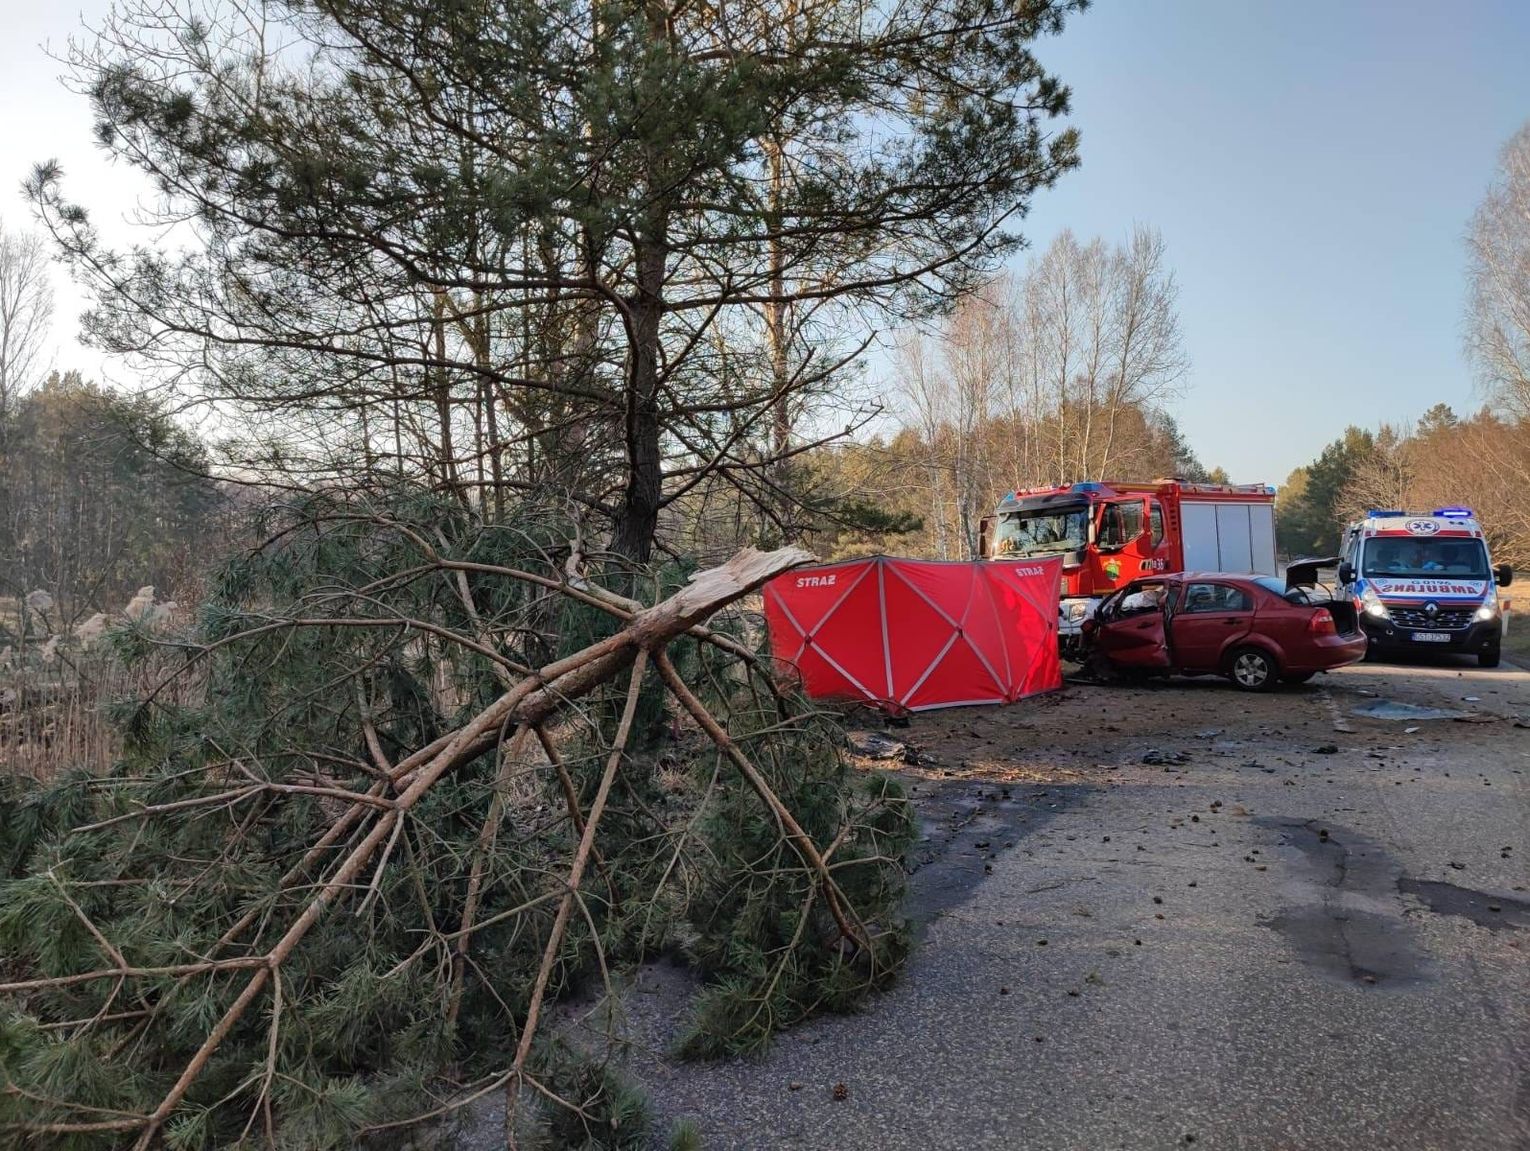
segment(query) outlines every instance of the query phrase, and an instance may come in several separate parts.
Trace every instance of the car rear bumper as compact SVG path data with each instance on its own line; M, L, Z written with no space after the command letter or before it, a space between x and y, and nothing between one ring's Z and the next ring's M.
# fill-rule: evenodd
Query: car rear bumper
M1365 634L1360 631L1347 634L1315 637L1297 653L1288 653L1288 661L1282 669L1287 672L1296 673L1324 671L1358 662L1364 658L1369 642Z
M1475 621L1464 628L1425 633L1419 632L1415 629L1399 627L1391 621L1364 615L1361 619L1361 626L1372 650L1421 652L1431 650L1472 653L1496 649L1501 641L1502 627L1500 619ZM1418 634L1443 635L1449 637L1444 640L1418 640L1413 637Z

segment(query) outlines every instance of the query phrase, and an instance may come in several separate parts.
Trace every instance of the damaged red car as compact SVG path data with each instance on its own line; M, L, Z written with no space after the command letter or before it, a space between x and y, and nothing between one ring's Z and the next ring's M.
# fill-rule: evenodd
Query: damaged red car
M1280 683L1302 683L1321 672L1362 660L1367 646L1353 603L1333 597L1317 582L1315 566L1297 564L1288 569L1286 580L1222 573L1182 573L1138 579L1107 598L1084 628L1087 668L1106 677L1138 678L1150 675L1223 675L1248 692L1270 690Z

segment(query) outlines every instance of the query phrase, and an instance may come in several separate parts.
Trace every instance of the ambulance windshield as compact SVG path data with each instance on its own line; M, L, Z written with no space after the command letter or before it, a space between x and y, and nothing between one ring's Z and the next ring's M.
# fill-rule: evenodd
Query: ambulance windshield
M1063 554L1081 551L1087 543L1087 506L1003 513L999 517L995 539L997 555L1012 557Z
M1415 577L1452 577L1461 579L1484 580L1489 578L1486 550L1481 539L1451 539L1412 537L1408 538L1372 538L1365 543L1363 574L1368 577L1398 578Z

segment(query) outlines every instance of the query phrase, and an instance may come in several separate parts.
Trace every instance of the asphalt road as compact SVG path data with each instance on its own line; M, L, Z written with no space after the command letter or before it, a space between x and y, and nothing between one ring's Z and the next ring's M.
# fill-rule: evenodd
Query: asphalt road
M684 977L653 968L633 989L633 1072L655 1097L664 1124L692 1117L707 1148L963 1148L1530 1149L1530 734L1510 717L1530 715L1530 673L1462 665L1408 668L1367 664L1267 696L1248 697L1217 680L1137 688L1079 686L1017 707L932 713L903 733L938 762L909 772L927 823L912 882L924 938L902 983L857 1016L817 1020L783 1035L763 1061L698 1067L662 1056L678 1015ZM1459 709L1475 721L1357 716L1379 702Z

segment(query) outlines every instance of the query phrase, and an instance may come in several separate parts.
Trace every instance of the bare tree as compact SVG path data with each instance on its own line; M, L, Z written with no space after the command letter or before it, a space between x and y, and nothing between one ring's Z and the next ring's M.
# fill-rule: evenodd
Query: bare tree
M1080 248L1071 231L1063 231L1027 272L1025 280L1031 349L1039 389L1034 401L1051 409L1053 417L1047 443L1054 460L1051 474L1057 482L1064 482L1072 468L1068 456L1074 422L1074 381L1077 371L1079 331L1081 324L1076 272L1081 261Z
M1113 246L1098 238L1082 244L1066 230L1018 277L1001 277L961 303L940 330L938 348L930 349L918 337L917 357L906 356L899 368L912 422L942 478L933 513L938 536L949 512L971 538L970 523L1001 492L1015 486L1162 471L1183 452L1181 443L1166 431L1162 403L1176 392L1187 368L1176 310L1177 291L1158 232L1139 226L1126 246Z
M1371 451L1355 464L1348 481L1340 493L1335 509L1341 522L1358 518L1371 508L1406 508L1418 504L1419 442L1410 427L1383 424L1376 434Z
M1467 344L1495 401L1520 417L1530 416L1530 121L1508 141L1500 156L1498 172L1474 218L1469 239L1471 257Z
M990 501L993 468L1003 451L990 441L992 409L1012 369L1014 338L1012 318L1006 311L1001 283L963 301L945 327L944 358L950 396L950 466L959 522L967 554L975 554L978 545L977 526Z
M1111 263L1111 302L1113 346L1110 357L1111 377L1105 392L1107 432L1097 471L1107 475L1117 462L1117 435L1120 415L1126 408L1155 406L1174 392L1189 367L1183 347L1176 308L1177 288L1165 262L1163 237L1155 230L1140 225L1135 228L1128 248L1115 254Z
M47 271L47 255L42 239L35 234L8 231L0 223L0 418L10 414L18 397L41 377L43 369L44 343L53 311L53 294Z
M930 518L937 553L940 558L951 558L947 514L947 492L946 471L941 454L942 440L946 438L949 421L950 397L940 366L930 347L930 340L917 330L905 339L899 348L897 372L902 392L920 439L922 462L929 486Z

